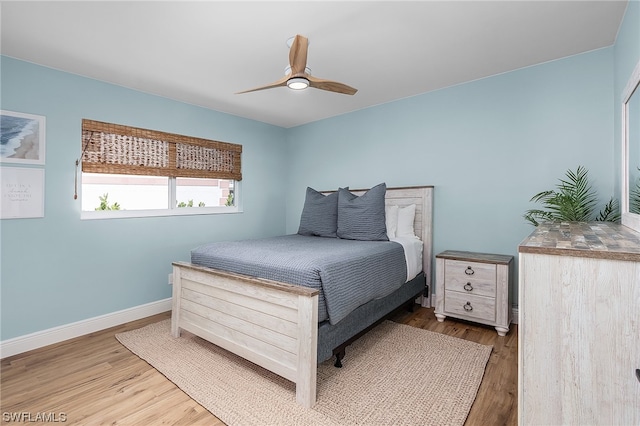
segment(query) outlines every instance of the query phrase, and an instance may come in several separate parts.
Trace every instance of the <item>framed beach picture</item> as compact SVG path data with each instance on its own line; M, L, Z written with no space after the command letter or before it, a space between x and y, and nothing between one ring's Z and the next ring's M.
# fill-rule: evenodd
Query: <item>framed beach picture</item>
M0 219L29 218L37 218L44 217L44 198L45 172L44 168L8 167L0 167Z
M41 165L45 165L45 117L41 116L3 110L0 110L0 162L7 163L30 164Z

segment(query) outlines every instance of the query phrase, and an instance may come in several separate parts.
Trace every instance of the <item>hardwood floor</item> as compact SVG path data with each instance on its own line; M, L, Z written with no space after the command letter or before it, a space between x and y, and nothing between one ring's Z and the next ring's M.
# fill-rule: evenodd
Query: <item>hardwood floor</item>
M1 360L0 389L1 424L19 423L48 424L54 422L85 425L100 424L139 425L174 424L183 425L220 425L224 424L145 362L130 352L115 339L114 334L140 327L170 317L168 312ZM513 325L507 337L499 337L493 328L448 319L443 323L437 322L432 309L418 308L413 312L400 312L391 318L395 321L487 345L493 345L493 351L475 402L465 425L517 425L517 326Z

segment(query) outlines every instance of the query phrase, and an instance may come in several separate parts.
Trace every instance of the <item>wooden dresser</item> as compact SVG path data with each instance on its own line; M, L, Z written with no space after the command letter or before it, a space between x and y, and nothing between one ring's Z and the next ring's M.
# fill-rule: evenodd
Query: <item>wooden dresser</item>
M640 347L640 234L621 225L602 222L542 224L519 245L519 361L519 404L519 425L640 425Z
M505 336L508 332L511 319L511 293L513 256L448 250L436 255L436 300L435 315L440 323L448 316L477 322L494 326L500 336Z

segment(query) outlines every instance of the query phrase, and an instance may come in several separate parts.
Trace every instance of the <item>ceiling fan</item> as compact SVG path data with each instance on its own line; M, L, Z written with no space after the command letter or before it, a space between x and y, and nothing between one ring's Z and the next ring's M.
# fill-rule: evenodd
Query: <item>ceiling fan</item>
M309 68L306 67L307 62L308 40L305 36L296 35L293 40L290 46L289 61L290 66L286 68L286 73L285 77L272 83L263 86L236 93L239 94L279 87L287 86L292 89L297 90L301 90L310 87L322 90L350 95L354 95L358 90L342 83L318 78L311 75Z

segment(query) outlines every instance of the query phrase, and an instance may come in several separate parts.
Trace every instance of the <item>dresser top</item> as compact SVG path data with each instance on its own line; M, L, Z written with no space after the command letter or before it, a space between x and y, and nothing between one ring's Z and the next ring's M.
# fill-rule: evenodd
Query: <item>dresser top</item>
M519 253L532 253L597 258L640 262L640 234L622 225L608 222L561 222L557 223L542 223L519 246Z
M440 258L454 260L469 261L482 263L501 264L509 264L513 260L513 256L507 255L461 251L447 250L436 255L436 258Z

